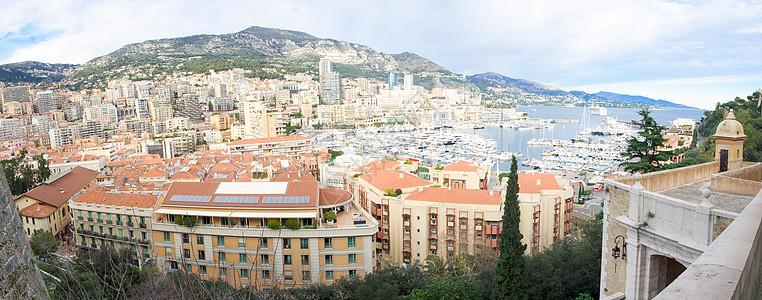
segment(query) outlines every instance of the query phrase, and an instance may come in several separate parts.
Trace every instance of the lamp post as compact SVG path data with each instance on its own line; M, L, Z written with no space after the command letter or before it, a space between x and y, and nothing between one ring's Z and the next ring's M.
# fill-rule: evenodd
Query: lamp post
M615 246L612 250L612 255L615 260L621 256L622 260L626 259L626 248L627 244L626 244L624 236L620 235L614 238ZM621 240L622 245L622 249L620 249L619 244L619 240Z

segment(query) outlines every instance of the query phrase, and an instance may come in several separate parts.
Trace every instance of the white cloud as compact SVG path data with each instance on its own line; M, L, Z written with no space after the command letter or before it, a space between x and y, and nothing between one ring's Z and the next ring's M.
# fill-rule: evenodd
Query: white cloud
M48 0L44 1L14 1L0 7L0 47L4 37L51 36L42 42L12 50L0 48L1 60L8 62L26 60L80 63L115 50L126 44L151 39L206 33L214 34L234 32L254 25L303 31L315 35L365 44L379 51L394 53L409 51L417 53L455 72L469 74L494 70L508 76L568 86L578 86L609 82L632 82L692 77L733 76L762 68L762 46L759 42L760 27L753 25L762 23L762 3L724 0L680 2L661 0L647 0L632 2L601 0L559 1L372 1L252 1L242 0L226 1L136 0L132 1Z

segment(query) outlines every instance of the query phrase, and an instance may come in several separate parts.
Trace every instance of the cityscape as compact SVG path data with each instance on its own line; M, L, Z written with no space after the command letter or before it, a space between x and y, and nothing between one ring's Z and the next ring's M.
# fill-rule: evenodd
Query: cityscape
M762 299L762 151L760 106L762 87L745 91L749 96L726 95L713 106L610 92L587 93L489 72L470 75L457 74L415 53L386 54L361 45L289 30L254 26L235 33L171 37L134 43L77 65L28 61L0 65L0 152L2 207L0 238L0 294L5 299L178 299L256 298L261 299Z

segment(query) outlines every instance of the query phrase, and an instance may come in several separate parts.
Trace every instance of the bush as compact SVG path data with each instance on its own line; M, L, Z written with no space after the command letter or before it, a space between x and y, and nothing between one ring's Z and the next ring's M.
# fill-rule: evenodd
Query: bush
M394 196L398 196L402 194L403 193L401 189L396 189L395 192L396 195Z
M410 161L405 161L404 164L407 165L412 165L412 162Z
M331 210L328 211L324 213L324 218L327 219L334 219L335 221L336 217L337 217L335 212Z
M285 225L285 227L291 230L298 230L300 227L298 220L291 218L293 219L287 219Z
M48 231L42 229L38 229L33 233L31 238L29 242L34 254L42 257L46 257L57 250L60 244L60 242Z
M267 221L267 227L274 230L280 229L281 227L278 221L274 219L271 219Z

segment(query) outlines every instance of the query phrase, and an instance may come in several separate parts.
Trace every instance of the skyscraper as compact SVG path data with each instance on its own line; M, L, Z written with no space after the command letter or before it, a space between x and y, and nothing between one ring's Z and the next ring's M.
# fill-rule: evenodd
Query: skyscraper
M324 103L331 104L336 104L341 102L342 96L341 75L337 72L331 72L331 61L326 58L321 58L319 65L319 72L321 92L320 95Z
M397 74L394 72L390 72L389 75L389 85L388 83L389 90L394 90L394 89L397 85Z
M58 108L59 101L58 96L55 92L51 91L36 92L36 97L38 112L43 113L55 110Z
M148 119L149 117L149 113L148 100L144 98L142 99L136 99L135 101L135 105L137 118L142 119Z
M413 75L411 74L405 74L404 77L404 90L407 91L412 91L413 89Z

